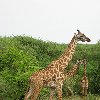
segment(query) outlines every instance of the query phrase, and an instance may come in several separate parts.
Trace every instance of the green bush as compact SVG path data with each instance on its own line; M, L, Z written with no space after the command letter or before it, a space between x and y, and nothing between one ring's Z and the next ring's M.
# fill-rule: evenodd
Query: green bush
M51 42L47 42L40 40L35 39L31 37L23 36L15 36L13 37L0 37L0 100L18 100L24 97L25 92L28 86L28 79L29 77L32 73L45 67L52 61L58 58L62 53L66 47L66 44L59 44ZM75 63L77 59L82 59L86 58L88 63L87 64L87 74L89 81L89 93L95 94L99 94L100 96L100 43L99 40L97 44L80 44L77 46L76 51L72 60L69 66L66 70L70 70L71 66L72 66L71 63ZM63 96L67 96L68 95L68 91L67 87L70 87L74 94L80 94L80 89L79 84L80 86L80 81L83 75L83 68L82 65L76 75L68 80L66 79L64 83L63 90ZM43 99L47 96L49 96L49 94L48 89L43 89L38 98L42 100Z

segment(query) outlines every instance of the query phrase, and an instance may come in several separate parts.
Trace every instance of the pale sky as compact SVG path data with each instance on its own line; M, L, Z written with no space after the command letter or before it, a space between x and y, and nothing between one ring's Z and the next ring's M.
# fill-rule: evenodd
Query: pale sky
M75 30L79 29L82 33L83 32L91 39L91 43L97 43L97 42L100 38L100 0L0 0L0 36L12 36L12 34L15 35L21 35L25 34L27 36L31 36L37 38L39 38L43 40L47 40L59 43L69 43L75 32L78 32Z

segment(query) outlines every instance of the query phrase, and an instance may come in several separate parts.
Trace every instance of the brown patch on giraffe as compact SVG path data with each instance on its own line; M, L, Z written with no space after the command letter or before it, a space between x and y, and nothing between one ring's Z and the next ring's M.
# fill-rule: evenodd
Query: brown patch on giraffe
M58 70L54 69L54 73L58 72L56 71Z

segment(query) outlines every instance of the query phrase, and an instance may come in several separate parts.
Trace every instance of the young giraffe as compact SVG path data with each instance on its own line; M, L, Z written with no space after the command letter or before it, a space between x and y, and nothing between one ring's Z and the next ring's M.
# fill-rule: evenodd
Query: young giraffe
M83 96L87 96L88 84L88 79L86 75L86 61L85 59L83 64L84 66L84 75L81 80L82 93Z
M45 69L43 69L32 74L29 81L30 86L29 90L25 96L25 100L29 100L29 97L32 100L36 100L37 97L39 93L42 88L42 87L49 86L50 88L55 87L57 91L58 97L59 100L62 100L62 89L63 81L59 81L62 79L62 75L64 72L64 70L72 58L73 54L74 54L77 43L79 41L86 42L84 41L90 42L91 40L78 30L77 29L78 33L77 35L76 32L70 43L68 46L68 49L65 49L65 52L56 60L50 63L52 64L48 65Z
M84 60L77 60L77 61L73 66L71 70L68 71L70 72L64 73L65 79L67 78L75 75L79 68L79 66L84 64Z

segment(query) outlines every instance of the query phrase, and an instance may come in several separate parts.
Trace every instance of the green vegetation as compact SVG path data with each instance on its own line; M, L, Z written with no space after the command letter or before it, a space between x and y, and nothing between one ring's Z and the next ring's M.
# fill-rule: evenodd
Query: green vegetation
M66 44L59 44L51 42L45 42L41 40L33 39L32 37L22 36L15 36L13 37L0 37L0 100L22 100L23 97L28 86L28 79L29 77L32 73L45 67L53 60L60 56L60 55L64 50L66 48ZM89 93L88 98L94 98L94 99L92 100L99 100L95 98L94 95L100 95L100 42L99 40L97 44L80 44L77 46L76 51L72 60L71 63L75 63L77 59L82 59L86 58L88 62L87 65L87 74L89 81ZM79 84L80 86L80 81L83 75L83 67L80 67L80 68L77 74L72 78L65 80L63 88L63 97L69 96L68 95L68 91L67 87L70 87L75 95L80 95L80 89ZM46 100L43 98L49 97L49 94L48 89L43 89L38 98L38 100ZM68 71L71 68L71 64L69 64L69 66L66 70Z

